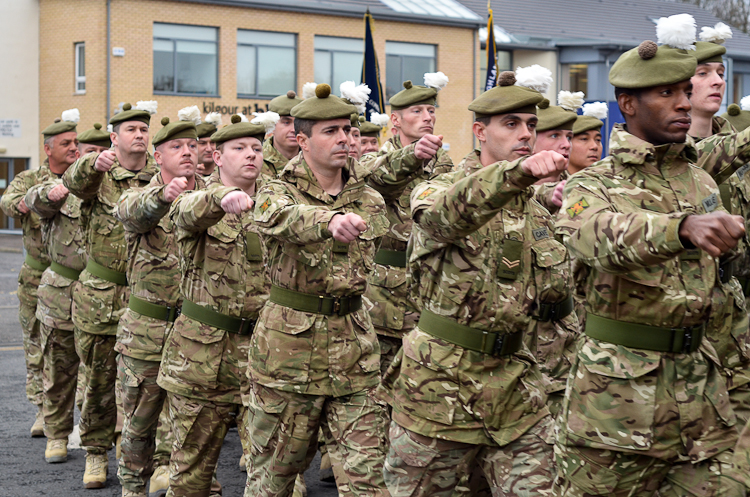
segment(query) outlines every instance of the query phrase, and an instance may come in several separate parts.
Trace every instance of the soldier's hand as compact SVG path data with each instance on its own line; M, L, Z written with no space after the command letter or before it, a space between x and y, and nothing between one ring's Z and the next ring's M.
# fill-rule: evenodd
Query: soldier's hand
M251 197L244 192L240 191L233 191L223 197L221 201L221 207L226 213L235 214L241 214L253 208L254 202Z
M549 150L545 150L532 155L522 162L522 168L525 174L538 178L545 178L551 176L564 170L567 164L567 159L559 153Z
M560 181L555 188L551 199L551 203L555 206L559 208L562 204L563 191L566 181Z
M69 192L68 188L63 184L59 184L50 189L47 195L48 199L53 202L57 202L63 200L68 196Z
M95 162L94 167L95 171L104 172L108 171L112 168L116 156L111 150L107 150L101 153L100 153Z
M188 183L187 178L183 177L174 177L166 187L164 191L164 196L166 201L170 203L174 201L177 197L187 189Z
M425 160L433 158L442 146L443 135L435 135L427 134L418 140L415 145L415 157L420 160Z
M24 199L21 199L21 200L18 205L18 210L23 214L27 214L31 211L30 210L26 204Z
M349 243L353 241L363 232L368 228L362 217L353 213L336 214L329 223L328 228L331 232L334 239L341 242Z
M709 214L687 216L680 225L679 234L681 241L689 241L693 245L714 257L717 257L735 247L738 240L745 232L744 222L742 216L730 215L722 211L716 211Z

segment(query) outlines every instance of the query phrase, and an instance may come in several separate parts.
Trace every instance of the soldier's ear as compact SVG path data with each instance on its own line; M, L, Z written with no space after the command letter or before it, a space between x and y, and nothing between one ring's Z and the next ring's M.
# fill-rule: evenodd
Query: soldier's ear
M309 137L307 136L303 133L297 133L296 138L297 142L300 147L300 149L304 151L309 152Z
M636 115L636 109L638 100L636 96L629 94L625 93L621 93L617 99L620 110L624 117L625 116L632 117Z
M485 143L486 141L486 127L484 123L477 121L475 121L472 126L472 130L475 136L480 142Z

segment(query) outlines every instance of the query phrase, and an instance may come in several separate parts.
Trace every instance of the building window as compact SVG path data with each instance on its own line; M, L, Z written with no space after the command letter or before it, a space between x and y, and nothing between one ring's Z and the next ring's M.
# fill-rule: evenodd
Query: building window
M496 52L497 60L497 68L496 73L498 77L504 71L513 71L512 60L512 52L508 51L499 50ZM480 55L480 75L479 84L480 92L484 91L487 75L487 55L486 48L481 48Z
M217 95L217 69L218 65L217 48L218 32L217 28L172 24L154 23L153 47L154 51L153 80L154 93L164 93Z
M296 88L296 38L295 34L244 30L238 30L237 37L237 92L239 97L274 97L281 93Z
M80 94L85 94L86 92L85 58L85 42L74 43L75 63L75 93Z
M343 81L351 81L360 83L363 59L363 39L315 36L315 81L320 84L325 83L331 85L334 93L338 93L338 88Z
M733 77L733 98L732 102L739 105L741 100L746 94L744 88L745 77L743 73L734 72Z
M574 92L581 91L588 95L588 64L562 64L563 76L563 80L564 84L567 83L567 90Z
M424 85L423 74L436 71L436 49L435 45L386 41L386 99L390 98L403 89L403 81L410 80L416 85Z

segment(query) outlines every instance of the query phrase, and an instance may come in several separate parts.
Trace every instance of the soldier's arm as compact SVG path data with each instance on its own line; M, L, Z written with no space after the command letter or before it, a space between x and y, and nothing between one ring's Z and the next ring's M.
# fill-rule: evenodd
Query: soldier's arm
M342 212L330 210L325 207L299 204L280 181L273 181L268 183L259 191L255 201L254 218L259 227L260 232L283 241L300 245L319 242L332 237L331 233L328 229L328 224L335 215Z
M525 173L521 165L525 158L510 162L502 161L483 168L468 176L457 173L444 174L432 180L421 183L413 192L411 198L412 217L417 224L435 240L449 243L467 236L482 226L494 217L501 208L534 183L536 178Z
M368 177L368 184L377 191L385 198L396 198L400 196L404 189L422 168L425 161L416 158L414 151L416 145L412 144L400 149L363 156L360 162L370 173Z
M98 154L92 153L80 158L72 165L67 170L62 176L63 183L69 190L69 191L83 200L87 200L95 198L104 177L104 172L97 171L94 167Z
M697 165L709 173L717 184L721 184L737 170L750 160L750 127L740 132L728 134L717 134L702 140L696 144L698 155Z
M55 216L66 202L67 196L57 201L50 200L48 196L49 193L55 186L63 184L60 179L52 179L32 187L28 190L25 196L25 202L29 209L34 212L42 218L51 218Z
M133 188L126 191L121 196L116 209L114 215L124 226L127 231L138 233L146 233L158 225L160 221L170 210L171 203L166 201L164 194L166 185L155 185L150 187L140 188Z
M534 186L535 193L534 198L552 214L556 214L560 208L560 206L554 204L552 200L556 189L559 182L555 182L553 183L546 183Z
M613 205L606 186L593 176L576 174L567 183L564 190L563 203L555 225L555 232L562 237L572 254L582 263L608 273L621 273L659 264L678 255L685 248L680 241L679 227L689 212L678 212L666 214L654 212L618 212ZM618 192L617 195L627 195L627 192Z
M21 211L19 207L25 196L29 188L34 183L32 175L33 171L23 171L15 176L8 186L6 190L0 198L0 206L7 216L17 219L19 219L28 214Z
M226 194L235 191L242 191L238 188L216 185L203 190L188 192L181 195L173 202L169 212L170 217L175 226L189 232L201 232L216 224L224 217L225 213L221 206L221 201Z

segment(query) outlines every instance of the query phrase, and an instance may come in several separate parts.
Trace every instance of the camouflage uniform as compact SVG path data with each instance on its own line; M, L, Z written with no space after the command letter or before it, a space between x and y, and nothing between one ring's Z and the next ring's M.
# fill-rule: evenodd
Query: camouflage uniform
M522 339L544 306L569 301L569 274L565 247L553 238L549 213L533 197L533 178L522 171L522 160L496 163L483 168L476 150L464 159L453 172L424 183L415 189L411 198L414 226L409 252L409 264L422 308L419 326L404 337L404 345L383 382L392 407L391 446L386 463L386 482L393 495L452 495L461 476L476 463L482 467L495 495L550 495L552 478L551 417L545 403L547 397L541 372ZM458 344L470 336L482 336L490 347L483 352ZM578 324L572 309L557 326L570 329ZM517 346L496 350L501 339Z
M155 453L157 425L167 393L156 383L164 344L169 336L180 305L179 282L181 276L177 245L173 232L173 224L167 214L172 204L164 199L165 184L159 172L151 180L147 188L133 188L122 194L114 215L125 227L125 235L128 246L128 263L127 272L131 303L120 319L115 350L120 354L118 376L123 392L123 404L122 457L119 463L118 476L123 487L134 492L143 492L155 467L169 465L170 452ZM204 180L196 175L196 190L204 187Z
M382 195L386 202L386 212L390 225L388 232L381 242L373 270L368 278L368 284L365 296L369 312L381 346L381 373L385 373L401 345L402 337L416 326L419 316L419 310L408 290L406 264L406 248L412 229L412 222L409 209L411 192L422 182L453 169L453 162L443 148L439 149L435 157L428 161L418 160L414 154L415 144L403 147L397 135L383 145L377 155L369 155L362 160L362 166L372 172L368 177L368 184ZM403 258L402 266L379 258L386 255Z
M44 424L45 436L49 439L64 439L73 431L75 398L80 359L76 353L72 312L73 294L78 285L77 276L84 268L86 262L84 232L81 223L81 200L70 193L65 199L55 202L48 199L49 190L62 183L59 179L50 179L30 189L25 198L27 206L41 218L42 236L49 258L53 265L43 273L38 291L37 317L41 326L42 348L44 356Z
M30 212L24 215L18 208L29 188L50 178L49 162L46 158L41 167L37 169L22 171L15 176L0 199L0 206L6 215L20 221L23 233L23 241L26 259L18 275L19 320L22 329L26 366L26 392L28 400L41 409L43 400L43 382L42 378L43 358L39 323L36 318L37 300L37 290L43 272L50 263L42 239L40 220L37 214Z
M122 284L127 266L127 247L124 228L114 216L120 196L129 188L146 186L158 169L153 157L148 153L146 166L136 173L122 167L116 158L110 171L100 172L93 169L98 155L89 154L75 162L63 176L63 184L75 195L82 199L82 212L86 219L86 242L88 258L87 266L80 276L80 284L73 298L74 307L73 316L79 357L86 370L85 381L86 386L80 423L81 443L91 453L103 453L113 445L117 415L115 400L115 387L117 371L115 346L118 322L127 306L129 292L126 284Z
M289 161L277 150L273 144L273 137L270 137L263 142L263 165L261 169L261 174L269 180L278 178L279 175Z
M720 286L718 261L704 254L687 252L678 238L679 225L688 214L703 214L720 207L718 189L708 174L691 164L698 158L691 139L685 143L654 146L626 132L622 125L616 125L611 136L611 156L571 177L567 184L557 230L579 261L591 268L585 283L587 322L585 333L571 372L559 424L556 454L561 475L559 496L612 495L686 495L745 495L741 486L726 477L737 436L736 420L721 371L712 363L709 342L700 340L706 321L711 318L713 287ZM663 352L642 347L644 340L673 337L670 348L681 352ZM630 339L638 348L614 343ZM662 328L637 328L638 324Z
M300 153L284 168L280 180L269 182L259 193L255 208L255 218L264 237L272 286L271 299L261 313L251 344L248 375L250 379L247 422L252 443L245 496L291 495L296 475L305 469L315 454L318 431L322 426L333 460L343 460L347 483L338 490L346 495L387 495L382 476L385 443L386 411L369 396L379 379L379 345L368 313L355 303L365 290L367 274L372 270L377 239L385 234L388 226L382 197L364 183L365 170L352 159L343 171L345 183L343 190L334 198L324 191ZM333 240L327 227L334 214L350 212L361 215L368 227L357 240L347 245ZM281 288L317 298L335 297L342 309L333 308L330 312L307 312L295 309L273 295Z
M238 188L224 186L216 170L207 180L205 190L182 195L173 203L170 214L181 256L180 269L183 275L180 288L184 300L183 313L176 321L163 356L157 383L168 392L168 403L175 441L170 462L170 481L169 496L207 496L223 441L235 406L242 404L241 391L246 380L247 360L251 332L259 311L267 299L268 287L260 242L251 211L241 215L225 214L220 204L223 197ZM200 306L203 314L219 314L242 323L241 328L232 331L197 320L196 315L186 316L189 303Z

